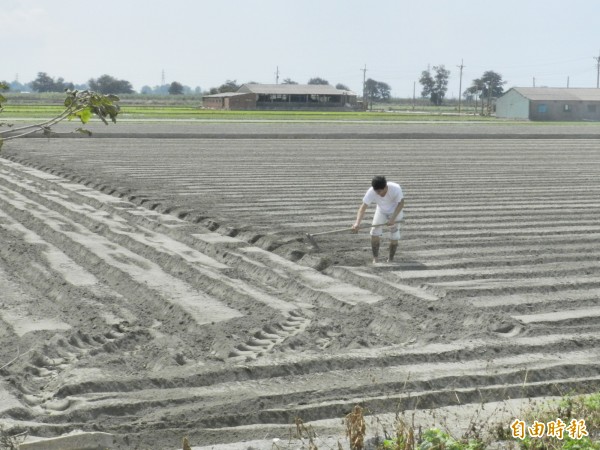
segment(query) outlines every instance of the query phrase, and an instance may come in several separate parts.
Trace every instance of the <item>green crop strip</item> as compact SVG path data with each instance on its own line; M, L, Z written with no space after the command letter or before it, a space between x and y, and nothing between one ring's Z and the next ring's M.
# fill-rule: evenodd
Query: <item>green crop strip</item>
M376 121L380 122L415 121L442 121L489 122L495 120L487 117L471 116L459 116L423 113L419 114L391 112L358 112L284 111L223 111L209 110L191 107L165 106L128 106L124 104L121 109L120 118L124 120L131 119L177 119L225 121L230 120L269 120L284 121L288 120L317 121L359 121L369 122ZM4 114L5 118L37 118L49 116L61 112L61 107L57 105L14 105L6 104Z

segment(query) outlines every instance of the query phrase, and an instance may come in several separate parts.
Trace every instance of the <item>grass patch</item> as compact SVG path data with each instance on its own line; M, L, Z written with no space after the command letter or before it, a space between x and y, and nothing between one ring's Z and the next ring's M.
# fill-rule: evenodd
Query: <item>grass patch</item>
M597 127L597 123L581 122L542 122L514 121L474 115L462 115L434 112L392 112L376 111L356 112L300 111L232 111L208 110L193 106L156 105L149 106L128 105L126 101L120 101L121 111L117 120L182 120L197 121L232 122L239 121L292 122L297 121L308 122L371 123L401 123L422 122L441 123L445 122L476 123L483 123L491 125L507 125L556 127L557 126ZM31 119L44 119L55 116L64 110L64 107L58 104L13 104L9 102L4 104L3 116L5 120L16 119L22 120Z
M475 116L459 116L421 113L379 112L345 112L311 111L230 111L210 110L189 106L150 106L128 105L126 101L120 101L121 111L118 117L123 120L132 119L162 119L199 120L222 121L258 120L271 121L341 121L378 122L433 121L464 121L493 122L494 118ZM45 104L28 105L6 103L4 111L4 117L23 119L31 118L35 119L55 116L65 109L59 105Z
M416 109L401 103L394 102L374 105L374 111L350 111L346 112L332 111L229 111L202 109L202 95L184 96L149 96L137 94L119 95L121 108L120 119L141 119L148 120L155 119L166 120L171 119L225 121L254 120L291 121L295 120L308 121L359 121L363 122L432 121L464 121L493 122L494 118L471 115L457 115L455 107L436 107L421 105ZM65 97L63 93L49 93L23 94L10 92L5 94L7 100L4 106L4 117L19 119L36 119L54 116L63 110Z
M589 395L573 396L569 395L564 397L556 404L549 404L543 405L525 414L523 420L527 425L526 435L520 443L520 448L530 450L600 450L600 392Z
M404 412L397 413L392 424L386 424L375 415L363 416L369 411L357 405L344 419L346 438L344 442L338 441L336 449L363 450L367 449L388 450L484 450L489 448L519 450L600 450L600 392L594 394L577 396L568 395L557 401L534 405L520 413L518 420L533 428L535 423L546 423L543 436L533 437L526 428L524 440L514 436L510 422L492 423L491 419L482 422L477 411L467 424L466 431L462 436L453 436L448 427L433 427L424 429L415 423L414 413L408 418ZM305 425L300 418L296 420L294 433L290 432L290 442L278 442L272 447L279 450L297 448L307 448L313 450L332 448L330 443L321 440L313 428ZM547 427L547 423L556 423L558 419L565 424L563 438L556 437ZM571 436L573 422L581 425L584 420L587 435ZM431 414L435 419L435 413L432 409ZM484 410L484 404L479 409Z
M521 126L592 126L597 127L597 123L583 122L542 122L514 121L478 115L471 110L463 107L462 114L458 116L456 106L445 106L439 107L421 104L414 110L410 104L395 102L375 105L373 111L350 111L346 112L332 111L231 111L202 109L202 96L149 96L132 94L119 96L121 110L118 120L190 120L223 122L232 121L272 121L283 122L287 121L357 123L397 123L426 122L437 123L441 122L480 123L504 125L517 124ZM58 93L32 94L16 94L6 93L3 115L8 120L44 119L55 116L64 110L64 94Z

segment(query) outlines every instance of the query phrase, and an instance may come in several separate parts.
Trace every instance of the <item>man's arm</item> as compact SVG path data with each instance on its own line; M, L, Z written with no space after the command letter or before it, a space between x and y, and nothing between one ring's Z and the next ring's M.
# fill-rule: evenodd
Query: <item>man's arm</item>
M353 231L354 232L358 232L359 227L362 220L365 214L368 205L364 203L362 203L358 210L356 220L353 226L352 225Z
M397 205L388 222L389 227L390 226L394 226L395 225L397 216L398 216L404 207L404 197Z

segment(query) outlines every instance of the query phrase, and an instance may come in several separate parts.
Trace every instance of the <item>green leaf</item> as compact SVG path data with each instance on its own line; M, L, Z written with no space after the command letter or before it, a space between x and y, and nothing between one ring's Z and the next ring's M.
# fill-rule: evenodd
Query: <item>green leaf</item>
M83 124L87 124L92 116L92 112L90 108L87 108L77 113L77 115Z

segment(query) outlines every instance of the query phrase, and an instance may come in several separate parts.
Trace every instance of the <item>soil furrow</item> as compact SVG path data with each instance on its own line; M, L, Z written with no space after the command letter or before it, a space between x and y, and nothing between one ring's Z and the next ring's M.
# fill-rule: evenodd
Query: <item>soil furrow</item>
M405 125L420 138L411 139L395 125L343 125L351 139L340 139L339 125L273 124L156 124L150 125L169 138L102 134L102 139L28 139L5 144L0 169L0 362L16 360L1 372L0 399L3 417L27 422L30 430L49 436L74 429L101 429L142 446L172 447L171 438L188 435L197 442L231 442L240 437L255 438L265 430L280 430L295 420L339 419L358 402L379 413L517 398L559 395L571 389L587 393L598 389L599 295L600 216L598 140L565 135L560 139L538 136L519 139L509 125L498 125L513 138L499 140L488 134L424 140L425 132L440 133L437 127ZM372 265L368 233L317 235L320 252L302 235L351 226L371 176L381 172L402 185L407 200L396 261ZM273 139L281 128L296 139ZM387 254L388 232L382 238L382 260ZM300 130L324 135L304 140ZM373 137L385 128L391 139ZM214 139L215 129L223 133L223 139Z

